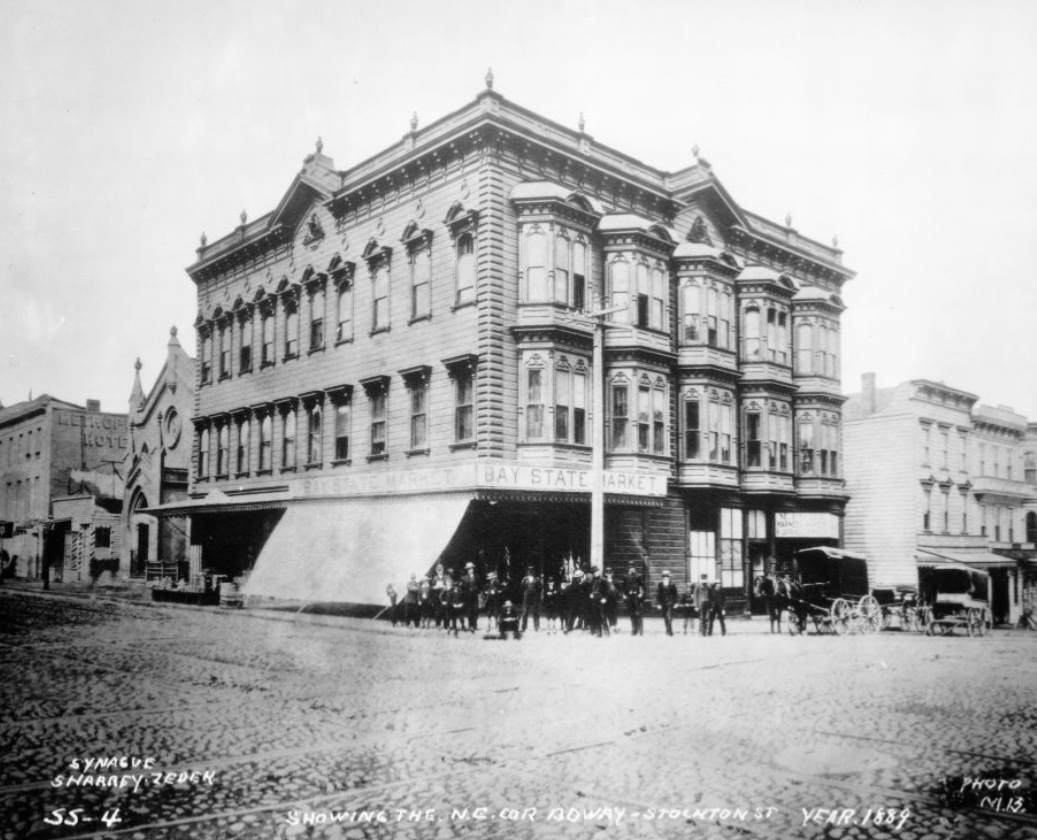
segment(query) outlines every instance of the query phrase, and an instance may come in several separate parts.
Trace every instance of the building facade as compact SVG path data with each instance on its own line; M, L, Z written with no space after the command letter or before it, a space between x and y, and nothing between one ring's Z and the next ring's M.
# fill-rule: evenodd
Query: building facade
M551 122L499 96L488 76L486 88L467 106L420 130L415 120L401 141L349 170L337 170L319 145L274 210L201 247L189 272L199 300L196 411L190 499L167 512L190 515L198 569L248 576L251 592L367 603L383 602L385 586L425 572L437 561L515 576L531 565L551 577L588 559L594 424L604 436L605 563L624 571L628 563L643 565L651 583L666 569L682 584L708 573L737 598L747 596L753 577L806 544L838 544L846 495L841 470L840 289L851 276L839 251L738 207L703 158L684 171L664 173L599 143L587 133ZM594 369L594 332L603 329L603 364ZM605 409L594 417L596 392Z
M113 475L113 464L121 464L128 443L126 415L101 412L99 402L89 399L84 407L43 395L0 410L0 521L11 522L13 535L0 546L13 562L10 574L22 578L47 578L50 569L63 567L65 555L65 533L71 530L71 518L62 516L59 521L52 518L54 500L75 496L103 494L108 481L98 475ZM82 555L88 563L91 555Z
M126 487L120 527L122 531L121 570L126 577L149 580L167 578L179 579L189 575L189 523L185 516L156 516L149 511L153 507L186 499L192 455L191 417L195 408L195 360L185 352L177 337L177 329L173 326L167 346L167 357L151 389L145 394L140 380L141 361L136 361L134 381L129 401L129 444L125 464Z
M918 586L918 568L959 561L991 574L991 609L994 622L1016 622L1032 592L1034 560L1037 555L1037 476L1033 467L1037 450L1032 424L1010 408L978 405L979 396L928 380L913 380L888 389L876 388L874 374L864 375L861 392L850 396L844 410L847 490L852 494L845 518L846 548L868 556L874 587Z

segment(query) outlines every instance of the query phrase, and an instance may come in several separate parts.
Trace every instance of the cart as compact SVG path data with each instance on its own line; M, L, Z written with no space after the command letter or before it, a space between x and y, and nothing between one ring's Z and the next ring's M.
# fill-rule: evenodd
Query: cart
M805 632L807 619L811 620L817 632L821 634L877 633L882 628L882 609L868 586L867 558L838 549L823 546L799 550L794 558L794 576L789 606L790 614L783 620L792 634Z
M920 569L921 601L919 619L927 635L951 635L956 631L963 631L969 636L984 636L990 620L989 595L989 575L985 572L960 564L942 564Z
M872 590L872 594L878 602L882 615L882 630L898 629L907 632L925 629L918 620L918 613L919 605L917 587L900 586L893 588Z

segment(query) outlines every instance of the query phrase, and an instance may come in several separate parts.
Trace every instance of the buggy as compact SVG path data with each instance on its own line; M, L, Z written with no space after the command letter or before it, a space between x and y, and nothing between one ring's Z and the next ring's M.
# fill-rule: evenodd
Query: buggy
M834 548L821 546L797 551L794 560L794 580L791 585L790 608L794 615L789 617L788 625L791 633L804 632L807 618L811 619L818 633L846 634L851 632L874 633L882 628L882 612L878 602L869 589L867 562L865 557Z
M984 635L990 620L989 597L989 575L985 572L960 564L942 564L931 567L924 567L919 570L921 595L920 621L927 635L941 634L950 635L956 630L964 630L968 636Z

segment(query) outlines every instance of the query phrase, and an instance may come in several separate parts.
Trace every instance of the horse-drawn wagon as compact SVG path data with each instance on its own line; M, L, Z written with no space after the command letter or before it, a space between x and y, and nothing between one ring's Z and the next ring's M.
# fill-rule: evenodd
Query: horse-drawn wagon
M795 556L791 575L776 575L756 579L756 593L767 601L773 629L784 630L794 635L805 632L809 619L818 632L842 635L852 632L875 633L882 628L882 612L878 602L869 590L866 558L835 548L821 546L798 551Z
M927 635L939 633L946 635L952 634L956 629L964 630L969 636L985 634L990 619L989 598L989 577L987 573L967 566L955 564L942 564L920 569L921 605L919 609L919 620Z

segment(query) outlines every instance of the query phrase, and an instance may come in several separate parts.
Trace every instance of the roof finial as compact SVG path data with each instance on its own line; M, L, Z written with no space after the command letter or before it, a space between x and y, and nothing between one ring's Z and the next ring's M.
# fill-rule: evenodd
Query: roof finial
M207 244L207 237L204 231L200 234L200 244L201 248L205 248Z
M581 111L579 116L578 127L581 134L584 133L585 127L585 122L584 113Z
M176 338L178 333L177 327L174 324L170 329L170 334L172 338Z
M489 68L486 74L485 79L485 83L487 90L493 90L494 78L492 68Z
M323 148L323 144L322 137L318 136L316 143L316 152L321 155Z
M832 241L832 245L834 248L838 248L839 242L839 240L838 235L833 235Z
M240 217L241 225L244 226L247 221L247 214L244 208L241 212Z
M697 162L699 158L700 149L696 141L692 148L692 153Z
M142 363L139 356L136 359L134 366L135 370L139 373L142 367Z
M786 227L791 229L792 225L792 216L790 212L788 212L785 219Z
M412 132L416 131L418 126L418 117L415 110L412 114L410 121L410 127Z

